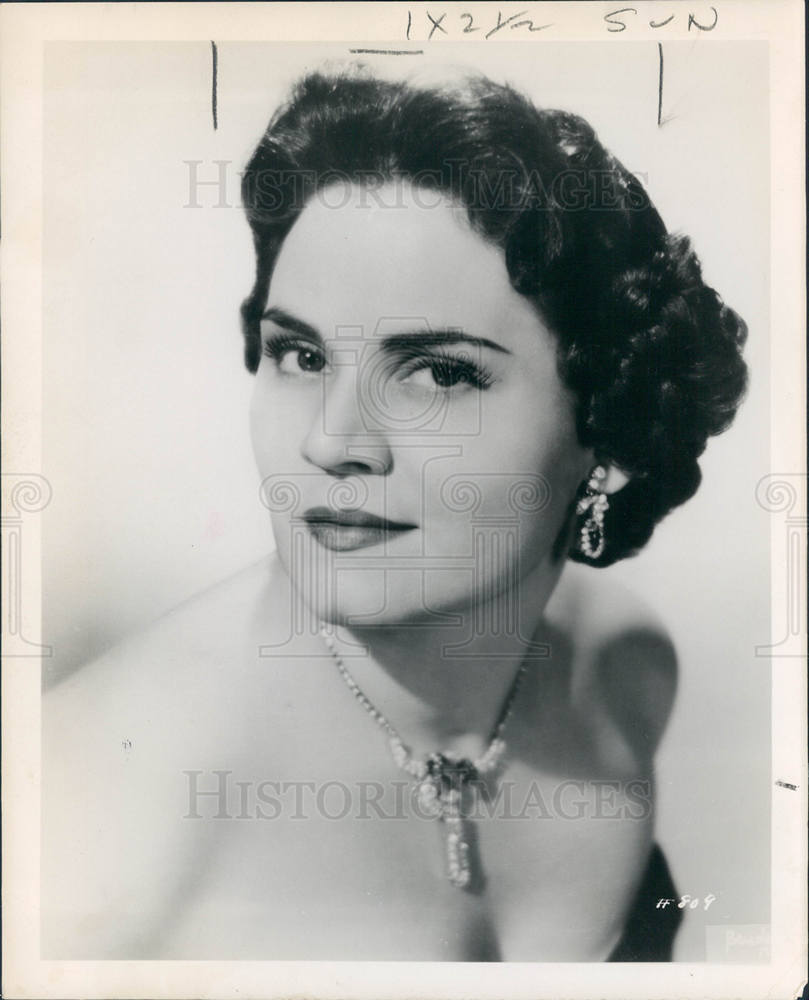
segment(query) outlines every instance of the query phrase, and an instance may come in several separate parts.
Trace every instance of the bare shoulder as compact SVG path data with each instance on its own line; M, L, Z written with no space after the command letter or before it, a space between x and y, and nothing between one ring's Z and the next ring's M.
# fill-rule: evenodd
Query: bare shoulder
M639 756L651 758L663 734L671 712L677 684L677 656L674 642L660 614L638 595L606 571L600 571L570 563L548 607L549 622L570 637L579 690L605 711Z
M173 710L178 707L174 700L189 687L200 688L224 678L229 681L239 666L241 648L249 642L248 631L256 616L256 607L272 584L277 571L271 557L254 564L173 608L145 629L126 638L104 654L84 665L46 693L44 705L56 715L70 712L72 721L93 725L125 718L129 710L141 711L146 704L153 718L166 708Z
M183 874L205 849L205 832L186 821L188 772L230 765L244 752L246 712L255 701L255 688L244 680L258 675L255 621L262 617L256 609L270 609L275 570L272 560L264 560L170 611L153 625L82 668L43 696L42 731L43 791L43 953L53 957L137 957L140 952L154 954L161 921L182 888Z
M257 692L257 687L278 674L262 668L262 642L271 645L288 630L288 588L274 556L270 556L181 604L141 632L131 636L45 693L43 700L43 752L47 760L57 761L84 756L92 774L113 761L124 762L128 774L164 764L165 760L200 758L243 739L245 720L259 695L269 694L266 686Z

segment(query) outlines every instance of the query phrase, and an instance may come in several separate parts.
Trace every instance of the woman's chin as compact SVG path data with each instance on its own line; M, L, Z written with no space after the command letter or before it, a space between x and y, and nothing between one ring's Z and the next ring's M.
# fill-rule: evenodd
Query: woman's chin
M295 590L312 615L322 622L341 626L374 627L407 624L449 624L456 617L445 614L447 603L458 607L458 596L447 590L446 581L431 580L432 573L423 569L341 568L333 567L333 571L323 577L309 575L289 574ZM473 597L470 593L466 595L466 604Z
M306 573L290 572L290 579L300 599L314 617L325 623L344 626L354 624L359 620L379 624L389 621L390 610L387 606L384 569L342 569L332 566L328 573Z

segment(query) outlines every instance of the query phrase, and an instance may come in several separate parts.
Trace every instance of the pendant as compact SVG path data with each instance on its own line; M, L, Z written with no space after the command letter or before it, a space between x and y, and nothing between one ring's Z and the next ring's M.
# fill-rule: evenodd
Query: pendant
M471 869L469 855L469 845L466 838L462 813L462 786L476 775L476 769L471 761L465 759L454 761L442 754L430 754L427 763L427 774L420 782L418 790L418 800L423 812L441 820L445 826L446 836L446 859L448 879L453 886L463 889L469 886L471 879Z
M457 888L465 888L470 884L471 874L469 859L469 846L464 837L464 822L460 813L460 790L453 788L447 793L447 801L442 818L446 828L447 873L450 883Z

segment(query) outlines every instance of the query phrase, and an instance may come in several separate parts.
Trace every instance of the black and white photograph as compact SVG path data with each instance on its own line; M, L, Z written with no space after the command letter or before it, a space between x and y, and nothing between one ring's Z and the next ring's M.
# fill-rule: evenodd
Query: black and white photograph
M614 10L605 4L287 4L139 5L106 28L116 6L68 4L80 23L44 33L40 46L37 303L11 312L12 366L27 335L12 321L30 307L33 376L38 452L14 449L4 464L4 671L26 685L38 763L29 826L26 897L25 961L40 964L24 995L37 996L545 996L745 996L801 988L805 951L805 549L803 431L784 437L785 414L803 414L803 244L782 221L784 190L803 197L799 102L784 123L782 49L800 60L758 5L675 2ZM3 139L21 134L27 102L17 98ZM802 32L802 8L778 2L773 9ZM797 144L776 156L775 141L792 127Z

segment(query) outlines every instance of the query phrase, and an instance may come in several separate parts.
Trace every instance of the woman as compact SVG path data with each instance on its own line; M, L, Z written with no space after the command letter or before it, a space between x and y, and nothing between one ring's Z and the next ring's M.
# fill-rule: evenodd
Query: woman
M490 960L521 961L663 960L670 956L678 911L656 903L677 896L653 830L653 757L675 696L675 652L657 617L632 595L601 587L591 571L639 551L662 516L695 493L705 440L728 426L745 388L744 324L703 281L687 239L669 235L638 181L604 150L585 121L567 113L539 110L511 89L478 77L445 87L419 87L351 72L306 77L270 123L243 177L243 196L258 258L254 288L243 308L246 364L256 375L250 428L278 554L182 608L58 688L50 701L46 821L69 835L45 857L44 953L50 957Z

